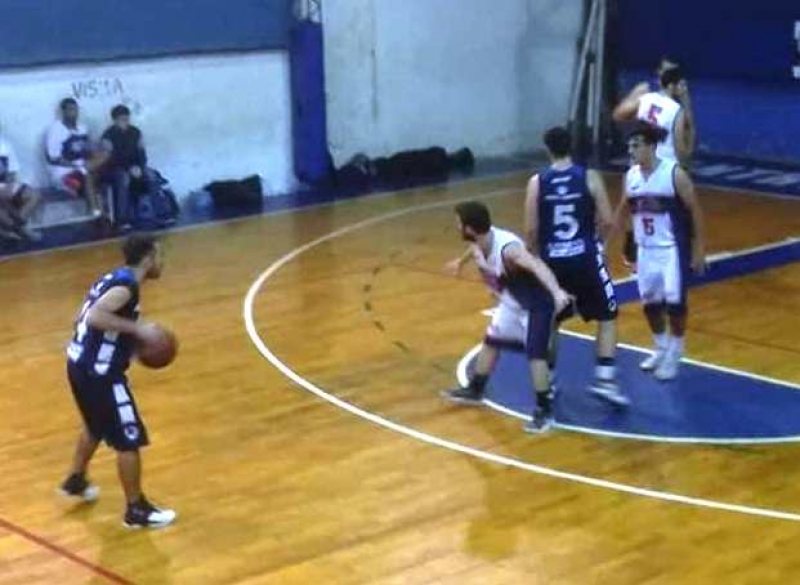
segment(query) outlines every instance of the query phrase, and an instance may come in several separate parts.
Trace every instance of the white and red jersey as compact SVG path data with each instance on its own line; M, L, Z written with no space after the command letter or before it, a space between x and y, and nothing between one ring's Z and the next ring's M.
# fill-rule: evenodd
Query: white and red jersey
M625 177L625 195L632 214L635 239L638 246L651 248L673 246L682 241L682 232L683 228L680 210L682 204L675 188L674 177L677 166L677 161L657 158L655 167L649 175L645 177L640 166L636 165L628 170Z
M664 141L657 145L656 154L659 158L677 160L674 131L677 118L682 106L670 97L660 92L650 92L640 96L639 105L636 116L638 120L644 121L664 129L668 134Z
M502 252L508 245L516 244L525 247L521 237L507 230L491 227L491 248L488 254L484 256L479 250L475 257L478 268L485 283L498 297L500 303L515 308L520 308L519 303L511 294L505 284L508 278Z

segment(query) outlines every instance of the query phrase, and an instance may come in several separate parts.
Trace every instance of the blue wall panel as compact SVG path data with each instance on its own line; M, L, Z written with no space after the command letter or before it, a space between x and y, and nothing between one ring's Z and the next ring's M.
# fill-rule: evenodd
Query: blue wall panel
M797 46L794 36L795 21L800 20L800 2L796 0L617 0L613 40L617 45L620 67L627 69L652 69L662 55L669 54L684 63L688 74L694 77L733 78L740 80L773 82L790 81L792 77L792 65L796 62Z
M800 162L800 99L800 79L794 79L793 68L800 63L795 27L800 18L800 0L772 0L760 2L753 0L617 0L610 25L609 44L610 54L614 55L620 89L625 92L637 81L644 79L654 81L654 69L662 56L667 55L680 62L689 80L697 119L699 149L706 152L751 158Z
M292 21L291 0L0 0L0 67L20 67L43 64L235 50L280 49L288 47L290 26Z
M324 58L323 47L323 33L321 24L308 21L296 22L292 31L290 56L293 115L292 120L295 176L303 182L313 184L318 183L328 177L332 164L328 150L325 93Z

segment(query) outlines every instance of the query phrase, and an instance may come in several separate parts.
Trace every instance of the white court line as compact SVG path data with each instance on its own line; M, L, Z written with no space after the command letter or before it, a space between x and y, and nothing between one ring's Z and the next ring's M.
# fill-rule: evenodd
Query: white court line
M565 430L587 434L615 438L656 442L684 444L737 445L752 445L800 442L800 436L764 437L745 438L741 437L722 438L700 437L680 437L610 431L598 428L556 422L554 426ZM800 390L800 385L790 382L767 377L748 372L688 358L682 358L683 362L727 373ZM474 347L460 360L456 369L456 378L463 388L468 385L469 377L467 372L468 366L480 349L481 343ZM496 402L485 399L484 404L501 413L523 420L530 420L531 416L509 408ZM619 347L649 355L650 350L630 344L619 343ZM593 342L593 336L575 332L562 330L560 333ZM482 310L483 315L491 312Z
M259 336L254 319L254 300L265 282L287 264L305 252L323 243L371 225L420 211L451 205L454 201L444 201L425 205L411 207L371 218L339 229L305 244L286 254L271 264L250 286L243 303L243 317L248 335L258 350L277 370L304 389L322 399L344 410L380 426L423 442L488 461L554 478L562 479L590 486L676 503L749 515L800 522L800 514L773 509L741 505L688 496L633 486L583 475L565 472L477 449L416 430L362 409L331 394L299 375L273 353ZM485 194L479 198L491 197L506 194L508 190Z

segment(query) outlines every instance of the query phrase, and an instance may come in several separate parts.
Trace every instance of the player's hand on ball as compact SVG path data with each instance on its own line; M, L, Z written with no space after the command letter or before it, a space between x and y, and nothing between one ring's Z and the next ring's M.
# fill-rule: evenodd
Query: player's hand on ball
M146 323L138 323L135 336L140 343L145 344L152 344L157 342L161 335L159 326L154 323L144 322Z

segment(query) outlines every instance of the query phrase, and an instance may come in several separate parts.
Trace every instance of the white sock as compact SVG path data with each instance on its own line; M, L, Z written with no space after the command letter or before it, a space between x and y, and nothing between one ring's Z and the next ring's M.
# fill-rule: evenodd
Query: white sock
M680 337L672 336L670 339L669 348L669 352L674 356L679 357L683 355L684 345L684 338Z
M597 380L608 381L613 381L615 378L616 370L615 366L611 365L599 365L599 364L595 366L595 377Z
M663 333L659 334L654 334L653 336L655 347L658 350L665 351L667 348L668 350L670 337L667 333Z

